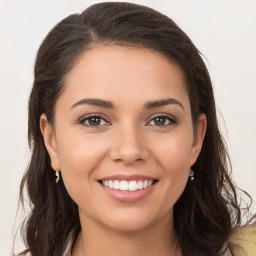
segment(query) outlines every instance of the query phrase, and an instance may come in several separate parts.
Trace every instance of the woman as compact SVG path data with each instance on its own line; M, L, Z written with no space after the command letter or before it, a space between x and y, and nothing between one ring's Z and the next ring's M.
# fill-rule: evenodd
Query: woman
M149 8L129 3L103 3L93 5L80 14L71 15L56 25L44 40L38 52L35 67L35 78L29 102L29 142L32 149L31 161L21 184L21 195L26 187L31 201L31 212L23 229L27 250L20 255L79 255L197 255L236 255L237 241L232 240L233 228L241 225L241 214L234 185L231 180L228 168L228 156L217 123L214 99L210 77L199 52L188 37L171 19Z

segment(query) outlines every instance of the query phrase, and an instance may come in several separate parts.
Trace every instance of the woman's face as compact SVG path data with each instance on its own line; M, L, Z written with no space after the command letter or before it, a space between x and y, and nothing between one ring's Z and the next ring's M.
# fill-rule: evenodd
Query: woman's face
M83 54L69 74L66 81L66 87L56 103L54 129L49 125L44 114L41 118L41 127L47 149L50 155L53 169L60 171L66 188L71 197L78 205L81 222L99 224L118 230L140 230L163 220L171 223L173 207L175 203L181 195L188 181L190 168L196 160L201 148L206 126L205 115L199 116L197 129L194 134L192 123L190 104L180 69L160 54L146 49L128 48L117 46L101 46L88 51Z

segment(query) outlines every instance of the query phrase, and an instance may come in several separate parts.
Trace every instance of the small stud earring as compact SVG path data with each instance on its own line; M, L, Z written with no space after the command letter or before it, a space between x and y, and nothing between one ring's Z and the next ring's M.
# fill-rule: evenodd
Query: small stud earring
M56 177L57 177L55 181L57 182L55 183L58 183L60 179L60 176L59 171L56 171L55 173Z
M193 181L194 179L194 172L191 168L190 170L190 174L189 172L190 180Z

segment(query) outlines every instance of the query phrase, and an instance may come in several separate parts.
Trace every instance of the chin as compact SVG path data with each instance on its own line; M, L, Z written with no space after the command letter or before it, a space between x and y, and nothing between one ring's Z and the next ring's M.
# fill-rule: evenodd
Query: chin
M139 232L148 228L151 224L151 222L146 222L145 220L139 219L134 220L133 218L131 221L131 218L127 219L121 218L123 219L117 220L115 220L110 223L104 224L109 228L116 231L123 232Z
M128 209L123 209L112 213L104 218L103 224L110 229L122 232L137 232L145 230L153 226L162 218L156 214L155 215L151 208L151 211L144 211L141 209L134 209L126 210Z

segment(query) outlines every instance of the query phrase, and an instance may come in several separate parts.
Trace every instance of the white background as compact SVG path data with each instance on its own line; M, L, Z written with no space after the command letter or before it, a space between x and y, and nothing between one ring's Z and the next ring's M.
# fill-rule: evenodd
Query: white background
M204 55L213 81L218 110L225 119L225 125L220 115L220 123L229 148L233 166L233 176L238 185L249 192L255 200L256 196L256 77L256 2L252 0L222 0L217 1L173 0L168 1L160 0L132 1L134 2L150 6L171 17L190 37L195 44ZM30 0L0 0L0 256L8 255L13 241L13 228L18 199L19 184L29 158L29 151L27 145L27 102L33 79L33 65L36 52L41 42L51 28L63 18L72 13L78 12L98 1L76 0L46 0L42 1Z

